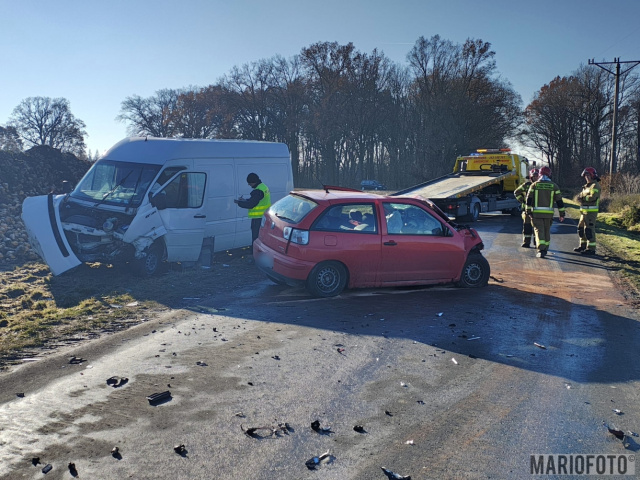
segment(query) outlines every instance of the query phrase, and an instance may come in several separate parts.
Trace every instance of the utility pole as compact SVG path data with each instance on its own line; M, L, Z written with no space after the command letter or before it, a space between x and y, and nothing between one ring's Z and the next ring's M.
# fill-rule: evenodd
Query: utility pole
M616 125L617 125L618 100L619 84L620 75L625 74L639 64L640 64L640 61L627 61L621 62L619 58L614 58L614 62L601 62L597 63L594 59L589 59L587 64L597 66L606 71L614 75L615 75L615 81L614 104L612 126L612 142L610 168L610 175L612 176L616 171L616 159L617 161L616 153L617 131ZM620 70L620 64L634 64L622 72ZM602 65L611 65L616 64L615 72Z

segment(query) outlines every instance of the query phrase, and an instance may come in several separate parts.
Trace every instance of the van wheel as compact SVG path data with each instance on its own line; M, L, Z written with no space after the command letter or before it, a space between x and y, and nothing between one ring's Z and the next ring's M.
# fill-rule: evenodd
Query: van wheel
M462 269L460 279L457 283L457 287L474 288L483 287L487 285L490 275L490 266L487 260L479 253L471 253L468 257Z
M156 240L146 251L146 256L141 259L136 259L135 264L135 270L138 275L146 277L155 275L160 271L161 265L165 257L163 244Z
M307 289L313 296L320 297L329 297L338 295L343 291L347 284L347 279L348 275L347 270L342 263L334 261L326 261L318 264L313 268L307 279Z

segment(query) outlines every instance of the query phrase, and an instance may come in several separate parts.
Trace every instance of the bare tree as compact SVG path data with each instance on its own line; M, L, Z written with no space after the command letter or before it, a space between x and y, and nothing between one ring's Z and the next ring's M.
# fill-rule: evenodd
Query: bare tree
M70 110L69 101L63 98L52 99L48 97L29 97L21 102L13 111L8 125L15 128L22 140L29 146L47 145L65 152L82 155L85 148L84 138L87 134L85 130L86 126L84 122L74 117Z
M174 89L163 89L157 91L154 96L147 98L143 98L137 95L128 97L122 102L120 114L115 119L122 122L128 123L127 130L128 134L135 136L143 136L148 135L156 137L171 137L175 135L176 131L176 114L178 98L183 91Z

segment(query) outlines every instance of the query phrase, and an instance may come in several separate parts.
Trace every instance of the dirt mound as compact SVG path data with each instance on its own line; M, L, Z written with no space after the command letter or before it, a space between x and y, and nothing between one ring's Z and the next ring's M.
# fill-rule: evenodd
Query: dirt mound
M0 151L0 207L0 269L7 269L38 257L30 247L21 217L22 203L26 197L47 194L51 192L58 193L62 191L63 180L69 181L71 185L75 185L89 168L91 164L74 156L46 146L39 146L22 153L15 153Z

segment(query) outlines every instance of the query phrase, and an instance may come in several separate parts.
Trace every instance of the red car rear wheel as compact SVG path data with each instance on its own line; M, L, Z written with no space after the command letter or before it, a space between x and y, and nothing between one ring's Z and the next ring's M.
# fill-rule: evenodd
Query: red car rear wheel
M318 264L313 268L308 277L307 282L307 288L312 295L318 297L329 297L338 295L343 291L347 284L348 275L347 270L343 264L335 261L326 261Z

